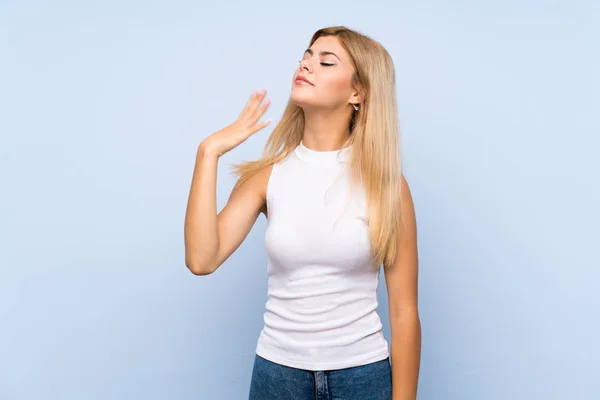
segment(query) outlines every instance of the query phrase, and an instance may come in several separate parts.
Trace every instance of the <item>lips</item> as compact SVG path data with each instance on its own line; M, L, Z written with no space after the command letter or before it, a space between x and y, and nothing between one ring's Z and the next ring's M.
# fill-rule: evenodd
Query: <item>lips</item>
M295 83L299 85L309 85L313 86L312 81L311 83L308 79L301 75L298 75L295 80Z

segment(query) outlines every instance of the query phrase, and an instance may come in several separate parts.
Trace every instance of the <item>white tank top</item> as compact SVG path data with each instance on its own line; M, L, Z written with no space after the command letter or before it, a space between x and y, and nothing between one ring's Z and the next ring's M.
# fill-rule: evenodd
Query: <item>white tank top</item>
M268 289L264 325L257 342L256 353L263 358L287 366L315 371L347 368L381 360L389 356L388 344L383 335L381 321L377 311L377 291L380 269L373 259L367 228L365 195L362 187L352 190L347 169L350 149L323 152L309 149L302 143L283 160L273 166L267 189L268 220L265 241L268 259Z

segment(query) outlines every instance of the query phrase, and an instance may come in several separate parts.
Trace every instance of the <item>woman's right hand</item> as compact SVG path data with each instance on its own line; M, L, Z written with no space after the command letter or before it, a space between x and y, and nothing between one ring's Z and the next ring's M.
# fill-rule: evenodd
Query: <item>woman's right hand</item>
M259 123L259 119L263 116L270 103L270 99L266 95L266 90L254 91L248 102L236 121L223 129L212 134L205 139L200 146L204 150L219 156L224 154L236 147L247 139L253 134L267 126L271 121L270 119Z

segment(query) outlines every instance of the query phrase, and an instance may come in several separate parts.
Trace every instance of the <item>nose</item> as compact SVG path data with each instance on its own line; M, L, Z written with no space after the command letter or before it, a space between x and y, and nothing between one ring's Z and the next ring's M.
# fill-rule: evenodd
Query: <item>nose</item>
M308 72L311 72L310 59L304 59L300 61L299 69L302 70L304 70Z

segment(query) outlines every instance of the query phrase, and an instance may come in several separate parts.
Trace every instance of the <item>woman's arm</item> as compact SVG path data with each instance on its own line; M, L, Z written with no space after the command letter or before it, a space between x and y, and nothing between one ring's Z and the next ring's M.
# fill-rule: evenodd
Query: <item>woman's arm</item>
M196 275L206 275L215 271L241 244L251 229L265 205L265 199L266 187L272 167L267 168L253 176L241 185L235 186L226 205L218 215L216 209L216 182L218 157L200 146L197 156L196 164L189 197L185 222L185 258L187 267Z
M266 91L254 93L237 120L231 125L211 135L202 142L197 151L194 171L188 201L185 219L185 263L192 273L199 275L206 275L215 271L240 245L252 227L265 204L266 185L272 168L267 168L251 177L241 185L236 185L224 209L218 215L216 207L216 192L217 168L219 157L234 148L256 132L268 125L269 121L257 123L269 105L268 97L264 102Z
M402 206L400 226L397 242L397 257L393 264L384 267L388 296L391 332L392 396L393 400L416 400L420 363L421 341L421 327L418 309L418 266L416 220L413 202L409 187L404 177L402 177L401 190L401 202Z

